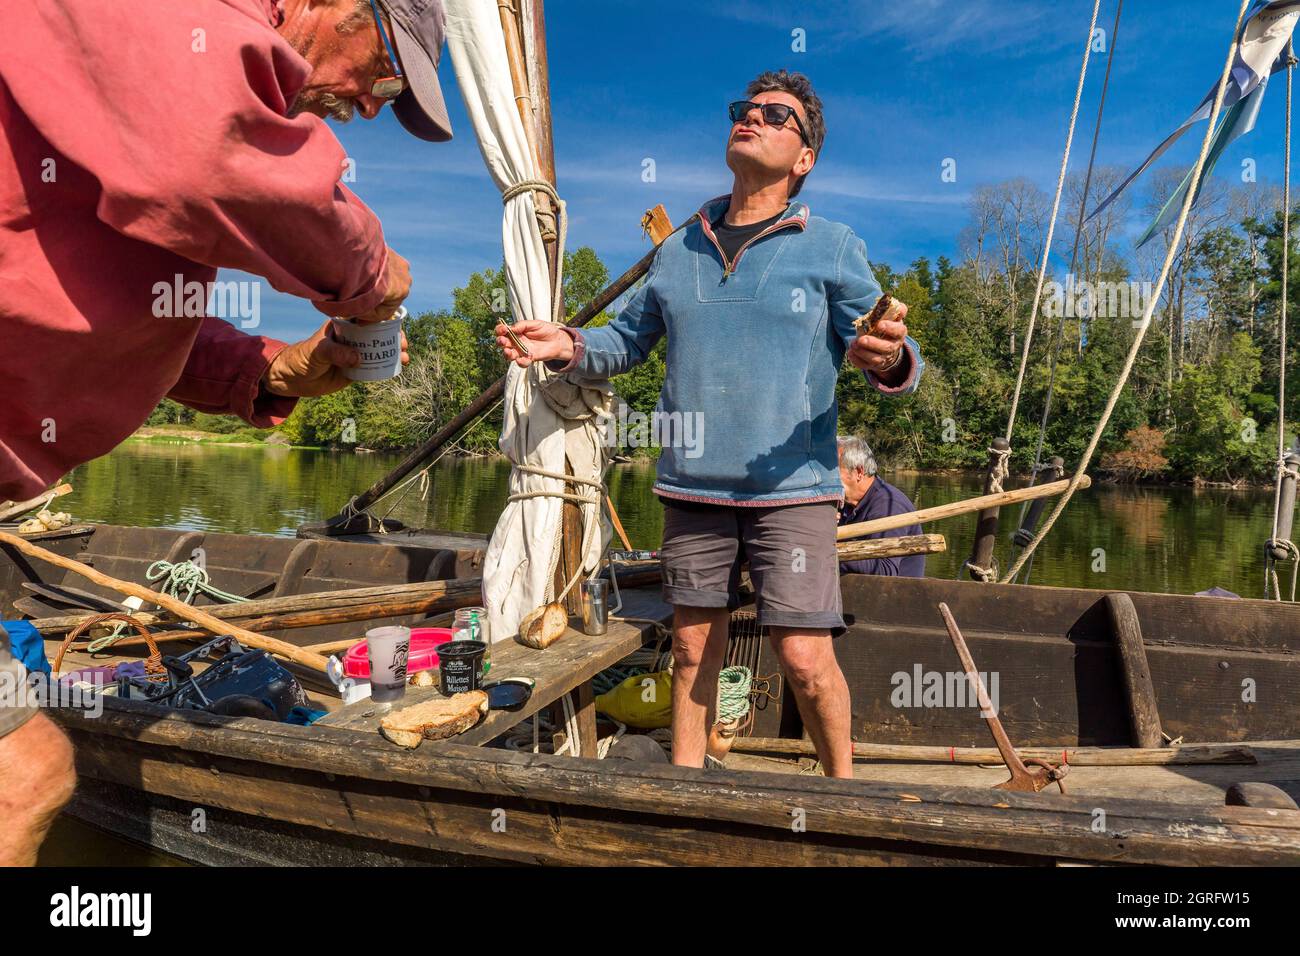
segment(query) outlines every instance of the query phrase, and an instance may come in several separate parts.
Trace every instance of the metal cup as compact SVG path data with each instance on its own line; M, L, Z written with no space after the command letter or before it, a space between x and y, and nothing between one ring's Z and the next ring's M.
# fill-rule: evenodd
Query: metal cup
M585 581L582 586L582 620L584 633L591 636L598 636L606 633L608 618L608 582L600 579Z

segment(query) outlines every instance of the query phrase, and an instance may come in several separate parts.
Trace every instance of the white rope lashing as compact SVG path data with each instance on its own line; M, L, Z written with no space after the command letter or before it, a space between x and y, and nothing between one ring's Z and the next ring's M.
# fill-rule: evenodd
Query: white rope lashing
M1049 532L1069 502L1081 481L1104 432L1130 375L1151 322L1152 315L1168 278L1195 195L1195 190L1188 189L1153 293L1147 302L1142 319L1122 370L1084 453L1069 484L1043 526L1018 557L1001 582L1010 583ZM1232 40L1218 86L1214 102L1191 181L1197 183L1204 167L1222 105L1237 50L1242 22L1251 0L1242 0Z
M563 316L563 273L564 257L567 239L567 204L560 198L553 184L541 179L530 179L519 182L502 192L503 205L507 205L514 197L531 192L542 192L550 197L554 205L556 222L553 227L548 221L549 217L545 211L535 210L540 236L546 241L553 236L556 240L556 274L552 299L552 321L557 324L561 323Z

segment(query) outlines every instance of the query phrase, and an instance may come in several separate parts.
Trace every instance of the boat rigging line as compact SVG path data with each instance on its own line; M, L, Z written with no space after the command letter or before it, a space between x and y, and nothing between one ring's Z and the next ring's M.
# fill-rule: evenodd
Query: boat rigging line
M1040 530L1023 550L1001 583L1009 583L1016 577L1063 512L1083 478L1135 364L1137 356L1151 323L1152 315L1168 278L1195 195L1195 190L1187 189L1176 225L1154 291L1147 301L1142 318L1120 374L1069 485ZM1207 159L1240 41L1242 25L1251 0L1242 0L1232 39L1221 75L1204 137L1194 169L1192 182L1198 181Z
M1089 157L1076 224L1068 275L1073 275L1077 266L1080 242L1086 217L1086 206L1090 193L1099 141L1123 6L1123 0L1118 0L1107 53L1107 63L1100 95ZM1056 342L1050 360L1048 381L1029 483L1032 487L1044 469L1042 455L1054 394L1054 387L1059 358L1064 342L1066 310L1062 309L1055 332ZM1035 506L1027 501L1021 508L1019 526L1014 540L1028 543L1041 517L1042 505ZM1032 558L1025 566L1023 583L1028 583L1032 568ZM1060 471L1049 465L1047 470L1052 470L1054 479L1060 477ZM1049 348L1052 333L1049 329ZM1025 521L1027 514L1032 520Z
M1284 146L1282 282L1279 328L1278 441L1277 473L1271 538L1265 545L1265 599L1283 600L1276 568L1278 561L1289 560L1293 563L1289 601L1296 601L1297 573L1300 569L1300 551L1291 539L1297 480L1300 476L1300 456L1287 455L1285 439L1285 388L1286 382L1289 260L1290 249L1289 226L1291 216L1290 187L1292 101L1292 76L1295 65L1300 61L1295 57L1293 42L1288 42Z

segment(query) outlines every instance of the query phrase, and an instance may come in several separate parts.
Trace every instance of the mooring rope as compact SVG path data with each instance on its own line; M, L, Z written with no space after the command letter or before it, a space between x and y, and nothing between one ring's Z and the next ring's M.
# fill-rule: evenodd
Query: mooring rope
M1069 502L1083 478L1135 364L1137 356L1151 323L1151 318L1169 275L1195 195L1195 189L1188 188L1153 294L1148 300L1143 317L1120 374L1087 447L1068 486L1041 529L1021 553L1001 583L1010 583L1049 532ZM1242 21L1252 0L1242 0L1226 61L1220 79L1206 131L1190 182L1197 182L1204 167L1222 105L1238 46Z
M1281 515L1282 484L1289 478L1294 482L1298 478L1296 470L1287 464L1285 441L1285 387L1286 383L1289 257L1290 248L1289 223L1291 214L1290 191L1292 97L1292 72L1298 61L1292 47L1288 45L1284 148L1283 233L1281 298L1279 328L1278 441L1274 507L1271 538L1266 544L1265 596L1268 597L1269 584L1273 584L1274 600L1282 600L1273 551L1274 547L1287 551L1287 559L1298 565L1293 570L1290 600L1294 603L1296 596L1296 573L1300 566L1300 552L1291 540L1278 540Z
M1023 349L1006 430L1006 439L1010 444L1034 331L1039 312L1045 278L1051 253L1051 246L1058 214L1083 90L1101 1L1095 0L1087 36L1061 164L1038 275L1035 294L1031 307L1031 315L1024 339ZM1010 318L1014 327L1015 315Z
M752 687L752 674L748 667L737 665L721 669L718 680L717 711L717 722L728 723L742 719L747 715L750 709L750 695Z
M1123 7L1123 0L1118 1L1107 56L1106 68L1101 89L1088 162L1076 223L1068 276L1072 275L1077 267L1079 248L1086 220L1086 208L1092 182L1116 44ZM1042 459L1046 431L1054 398L1054 388L1059 359L1064 344L1066 310L1062 308L1055 333L1056 340L1049 366L1048 381L1030 477L1029 487L1034 487L1043 468ZM1017 526L1022 524L1030 506L1026 501L1021 508ZM1028 583L1032 568L1032 559L1024 569L1024 583ZM1051 345L1051 334L1049 330L1049 348Z
M205 568L189 560L175 563L164 560L157 560L146 569L146 579L150 582L164 582L155 590L188 604L192 604L197 593L201 593L226 604L247 602L249 598L223 591L211 584L209 576ZM89 653L97 653L110 647L125 634L127 623L117 623L109 634L90 640L86 649Z

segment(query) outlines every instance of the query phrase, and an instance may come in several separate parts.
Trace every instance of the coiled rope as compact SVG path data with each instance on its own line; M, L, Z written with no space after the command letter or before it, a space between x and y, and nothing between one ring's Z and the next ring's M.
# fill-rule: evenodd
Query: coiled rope
M250 599L226 592L212 585L206 569L192 561L172 563L165 560L158 560L146 569L146 579L150 582L163 582L155 590L188 604L192 604L197 593L201 593L223 603L242 603ZM125 634L127 623L117 623L110 633L90 641L87 645L87 652L97 653L110 647Z
M718 676L717 721L725 723L741 720L748 714L751 705L750 694L752 687L752 674L749 668L737 665L724 668Z
M1126 358L1125 363L1086 449L1069 484L1043 526L1018 557L1001 583L1010 583L1046 536L1068 504L1081 481L1111 417L1136 361L1137 356L1151 323L1152 315L1169 276L1196 191L1188 188L1153 294L1148 301L1136 335ZM1194 169L1191 182L1197 182L1204 167L1222 105L1238 46L1242 22L1251 0L1242 0L1234 31L1199 154Z

